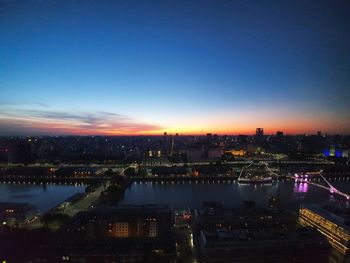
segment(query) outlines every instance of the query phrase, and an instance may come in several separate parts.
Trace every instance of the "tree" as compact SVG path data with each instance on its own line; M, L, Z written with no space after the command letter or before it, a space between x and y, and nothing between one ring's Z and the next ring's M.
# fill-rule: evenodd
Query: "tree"
M124 174L124 175L128 177L132 177L136 175L136 173L135 168L131 167L129 167L125 169Z

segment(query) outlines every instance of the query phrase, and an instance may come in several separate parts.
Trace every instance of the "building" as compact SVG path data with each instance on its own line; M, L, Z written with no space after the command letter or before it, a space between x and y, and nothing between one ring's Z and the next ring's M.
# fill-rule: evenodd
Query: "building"
M146 205L140 206L126 205L115 207L101 207L97 209L79 213L66 225L61 229L54 238L42 246L34 262L43 262L39 260L47 260L47 262L60 262L63 257L70 260L67 262L174 262L176 256L176 252L174 232L174 222L172 210L168 206L154 205Z
M196 211L193 223L194 227L195 242L200 262L207 263L234 262L328 262L328 256L330 252L330 247L326 239L314 230L296 226L296 216L280 209L266 209L256 208L251 202L247 202L246 206L239 209L227 209L215 203L208 203L201 209Z
M283 131L277 131L276 134L276 136L280 136L280 137L284 135Z
M262 146L262 145L264 141L264 129L262 128L256 128L256 133L254 139L254 141L255 145Z
M345 255L349 253L350 243L350 220L349 211L345 210L329 205L323 206L307 205L303 205L299 211L299 221L302 226L308 226L314 228L327 238L330 243L336 250Z
M172 223L172 212L168 206L152 205L135 206L133 205L125 205L118 207L104 207L90 211L79 213L70 226L65 229L67 232L89 238L155 238L153 237L166 238L172 231L171 225ZM86 230L82 232L79 230L82 226Z
M221 158L223 154L223 149L221 148L209 148L208 151L208 156L209 160L217 160L221 159Z
M246 151L242 149L234 149L230 150L226 150L225 153L227 153L231 154L236 157L242 157L246 155Z
M256 128L256 136L258 136L259 137L264 135L264 129L262 128Z
M185 155L187 160L187 162L199 162L203 160L204 153L204 149L201 147L191 147L193 148L188 148L180 149L179 154L181 155Z
M4 202L0 203L0 222L4 225L15 225L27 223L35 218L38 212L35 206L31 205L27 203L11 203Z

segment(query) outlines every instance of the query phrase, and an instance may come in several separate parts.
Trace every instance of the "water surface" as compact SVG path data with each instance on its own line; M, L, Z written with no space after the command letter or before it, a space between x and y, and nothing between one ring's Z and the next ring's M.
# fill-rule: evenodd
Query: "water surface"
M76 193L83 192L85 191L85 186L79 185L80 186L70 185L56 185L52 184L42 185L15 184L4 184L0 184L0 202L22 202L29 203L34 205L42 212L46 212L53 207L57 205L68 198Z
M268 203L268 195L274 195L280 198L281 206L285 208L296 208L299 203L312 203L321 204L329 201L336 202L347 203L345 198L331 194L326 190L304 183L295 183L291 181L281 181L270 184L262 185L243 185L236 182L225 183L200 181L197 183L191 182L156 183L152 182L134 183L125 191L121 204L137 204L158 203L171 205L174 209L181 209L189 207L194 208L199 208L203 201L216 201L220 202L226 207L240 207L243 201L250 200L254 201L258 206L266 206ZM346 179L332 182L333 185L343 191L350 193L350 181Z

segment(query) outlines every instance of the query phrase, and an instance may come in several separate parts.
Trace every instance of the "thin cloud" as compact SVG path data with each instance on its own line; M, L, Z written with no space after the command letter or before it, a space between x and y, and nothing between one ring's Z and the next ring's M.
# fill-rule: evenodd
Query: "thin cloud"
M156 132L163 129L161 126L137 121L125 115L109 112L97 111L99 112L77 112L75 113L59 111L31 110L18 110L14 112L6 112L0 113L0 134L5 135L28 135L39 134L56 135L71 134L94 135L103 134L110 135L139 134Z
M50 106L44 103L36 102L20 102L22 103L14 102L6 102L0 101L0 106L8 106L12 107L23 106L38 106L46 108L50 108Z

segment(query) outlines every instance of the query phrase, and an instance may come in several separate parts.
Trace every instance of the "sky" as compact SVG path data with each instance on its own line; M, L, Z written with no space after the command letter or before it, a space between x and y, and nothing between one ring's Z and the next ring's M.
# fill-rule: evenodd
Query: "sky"
M303 1L220 1L165 1L146 0L72 1L25 1L3 0L0 4L0 135L140 135L169 133L190 134L216 133L221 134L253 134L257 127L263 127L266 133L274 133L279 130L289 134L315 133L319 130L331 134L350 134L350 1Z

